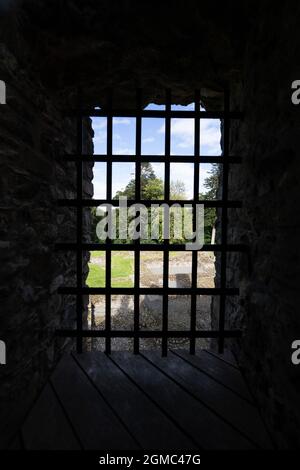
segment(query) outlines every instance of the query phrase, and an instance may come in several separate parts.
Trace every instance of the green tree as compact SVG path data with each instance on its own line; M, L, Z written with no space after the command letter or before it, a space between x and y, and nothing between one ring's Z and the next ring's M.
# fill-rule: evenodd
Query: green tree
M209 172L209 176L206 177L203 185L207 191L199 194L199 199L216 200L219 187L220 173L218 164L212 164ZM212 235L212 230L215 224L217 216L216 208L205 208L204 213L204 219L205 217L204 223L205 243L210 244Z
M150 162L141 162L141 200L162 200L164 197L164 184L162 179L157 177ZM172 199L182 200L186 199L186 192L184 182L177 180L170 184L170 194ZM126 196L128 200L135 200L135 178L132 178L123 190L118 191L114 197L116 200L122 197ZM96 229L97 223L101 220L101 216L96 216L96 208L91 208L92 222L92 242L99 242L96 233ZM158 242L162 242L162 231L161 227L162 223L161 215L158 220L158 223L160 227L160 234ZM117 229L118 231L118 224L119 212L116 208ZM118 243L128 243L131 241L129 240L119 240ZM151 222L150 209L149 207L148 217L149 225ZM172 215L171 217L171 234L174 225ZM177 242L185 242L181 240ZM183 208L182 210L182 217L183 215Z
M218 164L214 163L212 164L211 165L211 169L209 173L209 176L207 176L204 182L204 186L207 190L205 194L206 198L211 199L216 199L219 186L219 182L220 174Z
M175 180L177 181L171 181L170 188L170 195L172 199L177 200L182 200L186 199L186 191L184 182L183 182L179 180Z
M142 185L141 186L141 193L142 199L149 200L158 200L163 199L164 190L163 185L163 181L159 178L154 178L156 179L151 179L146 182L146 184Z
M140 180L141 186L141 199L163 199L164 192L163 189L163 181L157 177L150 162L141 162L141 176ZM124 190L118 191L114 197L114 199L119 199L120 196L125 196L130 200L135 200L135 178L132 178L127 185Z

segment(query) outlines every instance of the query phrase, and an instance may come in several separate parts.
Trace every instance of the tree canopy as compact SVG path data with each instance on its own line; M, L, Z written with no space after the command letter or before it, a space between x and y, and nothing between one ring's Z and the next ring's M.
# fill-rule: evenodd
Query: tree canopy
M141 162L141 176L140 180L141 186L141 198L144 199L154 200L157 199L163 199L164 194L164 190L163 183L162 179L157 177L150 162ZM135 178L132 178L126 186L124 190L119 190L114 197L114 199L118 199L122 196L126 196L130 200L135 200Z
M162 179L157 176L150 162L141 162L141 199L150 200L164 200L164 184ZM219 168L217 164L212 164L211 169L203 184L206 191L199 194L200 201L202 199L212 200L216 199L219 186ZM205 208L204 214L205 218L204 224L205 226L205 243L210 243L211 240L212 230L216 220L216 208ZM184 182L177 180L170 183L170 195L172 200L182 200L186 199L186 190ZM114 200L126 196L128 200L135 201L135 176L126 185L125 189L117 191ZM92 231L91 236L93 241L98 242L96 231L96 226L100 219L100 217L96 215L96 208L91 208L92 220ZM175 242L183 243L186 241L181 239ZM117 218L118 216L118 208L117 210ZM130 241L122 241L126 243ZM171 228L172 226L172 219L171 221Z

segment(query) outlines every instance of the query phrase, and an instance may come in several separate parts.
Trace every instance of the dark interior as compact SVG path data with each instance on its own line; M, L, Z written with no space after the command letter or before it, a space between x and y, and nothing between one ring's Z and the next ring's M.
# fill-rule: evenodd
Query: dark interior
M57 330L72 329L76 323L76 300L73 294L60 294L59 288L70 284L75 277L74 253L55 250L57 242L74 242L77 221L74 208L58 206L57 200L76 197L76 164L64 159L64 155L77 153L76 116L70 116L70 110L78 109L78 89L82 91L81 104L88 109L107 106L108 90L114 90L113 107L120 109L130 109L136 105L136 89L143 89L143 105L165 103L165 89L172 90L172 103L186 105L193 100L195 90L201 90L201 98L207 112L220 112L223 106L223 89L230 90L230 110L241 113L241 118L232 120L229 135L229 152L232 157L241 157L241 164L229 166L230 199L242 202L242 207L228 209L228 243L247 246L245 253L229 252L227 259L227 279L239 288L239 295L226 299L225 329L242 331L241 338L225 339L225 349L232 351L249 386L276 448L299 448L300 411L299 406L300 370L291 363L291 344L299 336L300 324L298 308L299 252L299 158L299 111L291 102L291 84L300 74L300 63L296 60L300 42L298 28L300 9L299 2L243 1L210 2L188 1L157 2L92 0L80 1L7 0L1 3L0 60L0 78L6 82L6 104L0 112L1 152L0 190L1 194L1 334L7 345L7 366L0 369L1 449L8 446L56 366L64 355L76 349L76 339L57 335ZM83 195L88 197L93 190L92 162L83 164ZM93 132L90 118L83 120L84 131L83 148L86 153L93 153ZM218 325L219 305L215 300L212 306L213 325ZM89 210L84 210L83 229L88 232L90 224ZM83 281L87 278L87 255L83 260ZM83 317L88 299L84 296L82 301Z

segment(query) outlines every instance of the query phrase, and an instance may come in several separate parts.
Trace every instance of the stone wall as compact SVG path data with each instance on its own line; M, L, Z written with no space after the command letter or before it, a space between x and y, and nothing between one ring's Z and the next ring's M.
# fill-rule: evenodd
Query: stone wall
M7 365L0 368L1 379L0 396L0 435L4 440L0 442L0 448L6 444L14 430L35 397L64 350L73 348L73 341L55 338L55 329L63 327L73 328L76 315L73 296L60 296L56 289L62 285L75 285L75 254L54 252L54 244L60 240L76 241L76 214L75 209L57 207L57 198L76 197L76 181L75 164L63 162L63 154L75 152L76 146L76 124L73 119L65 118L59 108L36 79L28 75L11 52L3 44L0 50L1 78L5 80L7 89L7 104L1 106L0 123L1 144L0 153L0 170L1 218L0 232L1 308L1 324L0 339L7 343ZM88 165L84 169L84 195L91 194L92 186L88 178L89 170ZM85 122L85 145L92 151L90 122ZM84 220L85 225L90 224L88 215Z
M245 243L249 246L250 255L229 254L228 259L227 279L230 287L240 286L241 294L239 299L229 298L227 302L227 327L242 328L244 333L242 339L233 346L253 392L260 405L264 418L279 448L300 447L299 427L300 423L299 399L300 385L300 370L291 364L291 342L300 337L299 294L299 241L300 237L299 202L299 144L300 110L291 104L291 82L300 77L300 66L295 61L300 45L296 19L300 12L299 6L283 4L276 6L265 3L259 13L260 20L253 30L247 46L244 66L243 81L232 85L232 108L242 108L246 117L241 123L233 122L231 133L231 154L243 157L243 164L232 168L229 180L231 189L229 198L243 200L243 209L229 209L229 242ZM218 320L218 307L215 301L214 322Z

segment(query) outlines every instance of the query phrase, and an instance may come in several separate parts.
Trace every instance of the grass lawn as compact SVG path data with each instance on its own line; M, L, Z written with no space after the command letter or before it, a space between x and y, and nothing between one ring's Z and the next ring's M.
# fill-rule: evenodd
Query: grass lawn
M105 287L105 270L102 266L96 265L98 264L89 263L89 272L88 277L86 283L89 287Z
M112 257L112 287L133 287L133 281L132 277L134 272L133 267L134 262L133 253L119 252L113 252ZM91 255L91 259L89 265L89 272L86 284L90 287L105 287L105 252L93 252Z

